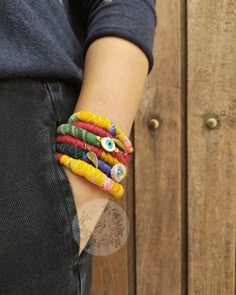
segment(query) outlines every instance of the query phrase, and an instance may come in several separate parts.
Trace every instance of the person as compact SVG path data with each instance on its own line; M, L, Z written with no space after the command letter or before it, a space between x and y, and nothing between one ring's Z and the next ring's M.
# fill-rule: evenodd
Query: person
M143 93L144 83L154 64L152 49L156 24L155 0L86 0L82 1L62 0L39 1L29 0L0 0L0 115L1 119L0 140L1 147L0 184L0 295L21 294L41 294L59 295L90 294L92 278L92 257L86 249L91 246L90 240L84 242L75 240L72 227L74 217L81 206L88 201L96 199L109 199L110 195L59 163L55 157L56 135L57 127L68 120L70 115L82 109L105 116L120 126L124 133L129 134ZM82 225L78 217L78 226L82 232Z

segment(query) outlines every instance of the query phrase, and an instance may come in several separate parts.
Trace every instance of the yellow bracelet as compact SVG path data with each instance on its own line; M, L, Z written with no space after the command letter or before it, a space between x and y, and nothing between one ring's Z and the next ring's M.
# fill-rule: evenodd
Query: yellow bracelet
M91 123L92 123L108 131L111 135L117 139L119 139L123 144L125 146L126 152L130 153L134 152L132 144L129 139L121 130L118 126L113 123L107 118L103 116L97 115L99 114L94 114L88 111L82 110L73 114L69 117L68 122L69 123L75 122L79 120L84 122Z
M82 160L78 160L68 156L68 155L57 153L57 158L61 164L67 167L74 173L85 178L90 182L96 185L101 189L105 191L106 191L113 196L113 197L118 198L122 197L124 193L124 189L122 185L121 184L114 181L98 169L87 163Z

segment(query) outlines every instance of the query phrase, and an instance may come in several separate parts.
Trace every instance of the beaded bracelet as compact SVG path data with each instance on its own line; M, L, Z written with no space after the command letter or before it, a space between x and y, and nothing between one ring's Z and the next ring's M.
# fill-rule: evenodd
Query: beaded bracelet
M110 177L115 181L120 182L127 175L126 168L123 164L117 164L112 167L106 163L101 160L97 158L96 154L92 152L88 149L86 150L82 148L78 148L66 143L59 143L57 144L56 145L56 151L60 153L62 153L72 157L73 158L82 160L89 164L93 163L96 168L98 168L109 177Z
M59 162L63 165L68 168L74 173L85 178L90 182L96 185L101 189L108 192L109 193L116 198L118 198L122 197L124 193L124 189L122 185L114 181L98 169L87 163L81 160L77 160L72 158L67 155L59 153L56 153L56 156Z
M107 118L103 116L86 111L80 111L73 114L69 117L68 122L69 123L75 122L79 120L84 122L91 123L92 123L106 130L114 137L120 140L124 145L128 153L132 153L133 152L133 148L131 143L128 137L122 132L120 128L113 123Z
M102 147L105 151L110 152L116 151L115 152L119 153L121 151L116 147L116 143L120 148L125 148L122 142L117 142L120 141L116 139L116 142L114 139L107 137L103 137L103 138L85 130L79 127L74 126L70 124L61 124L57 129L57 134L66 134L74 136L76 138L83 140L83 141L96 147Z
M86 111L79 111L70 116L66 124L58 125L57 132L58 136L56 138L56 157L61 164L69 168L72 172L85 178L92 183L96 185L101 189L109 193L116 198L120 198L124 192L123 186L119 183L127 174L127 167L130 155L133 151L132 145L128 137L122 132L120 128L105 117Z
M85 144L84 142L69 135L58 135L56 138L56 142L59 143L66 143L75 146L75 147L84 148L88 147L91 151L95 153L97 156L98 157L107 163L112 166L116 164L121 163L125 165L126 167L128 164L129 158L129 154L114 153L110 153L103 151L103 150L88 144Z
M101 137L110 137L111 139L112 135L109 132L100 127L99 127L94 124L80 121L70 123L74 126L79 127L88 131L97 135Z

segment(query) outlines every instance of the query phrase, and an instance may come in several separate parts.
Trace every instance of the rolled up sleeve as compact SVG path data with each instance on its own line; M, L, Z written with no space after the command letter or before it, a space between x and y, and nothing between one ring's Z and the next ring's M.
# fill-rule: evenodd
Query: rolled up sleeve
M155 0L87 0L87 10L88 14L87 21L87 25L85 41L83 45L83 53L85 57L88 48L95 39L105 36L116 36L127 39L137 45L144 53L148 60L149 64L148 75L151 71L154 63L153 52L153 45L155 28L157 23L157 18L155 8Z

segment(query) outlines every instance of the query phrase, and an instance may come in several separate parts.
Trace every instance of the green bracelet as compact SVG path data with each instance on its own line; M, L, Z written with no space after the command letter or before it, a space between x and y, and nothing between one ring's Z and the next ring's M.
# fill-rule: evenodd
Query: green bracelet
M57 127L57 134L59 134L66 135L64 134L70 135L96 147L102 147L105 151L110 152L119 152L119 150L116 146L115 142L110 138L109 137L105 137L103 138L85 130L79 127L71 125L72 124L63 124Z

